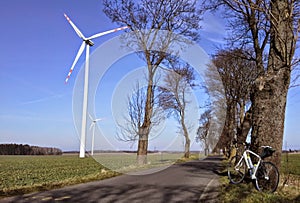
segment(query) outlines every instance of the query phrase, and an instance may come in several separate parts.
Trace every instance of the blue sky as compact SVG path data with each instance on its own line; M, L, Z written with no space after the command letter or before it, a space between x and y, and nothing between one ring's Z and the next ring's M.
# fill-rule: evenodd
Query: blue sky
M87 37L93 34L119 27L109 21L109 19L102 13L102 0L77 1L65 0L1 0L0 4L1 46L0 53L1 57L0 76L0 143L25 143L33 145L58 147L64 150L79 150L79 136L73 123L72 101L73 89L78 73L84 62L84 55L79 60L68 84L63 84L67 74L80 45L81 41L63 16L65 12L83 33ZM300 98L297 93L299 89L291 89L289 96L287 106L285 137L289 147L300 148L300 138L298 134L300 127L298 123L300 110ZM223 23L215 16L206 14L201 35L200 46L209 54L213 52L215 46L222 42L222 37L225 32ZM94 40L95 46L91 48L91 54L100 45L121 33L110 34ZM119 79L113 77L104 81L102 88L110 83L116 84ZM109 128L109 117L98 126ZM96 117L106 117L101 110L96 109ZM122 72L112 69L115 73L124 74L121 78L125 77L131 70ZM132 66L136 68L141 67L142 63L137 60ZM128 65L131 57L123 62Z

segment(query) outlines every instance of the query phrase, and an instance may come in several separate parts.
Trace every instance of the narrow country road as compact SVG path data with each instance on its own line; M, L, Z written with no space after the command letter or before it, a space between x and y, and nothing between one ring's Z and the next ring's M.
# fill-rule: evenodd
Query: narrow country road
M164 170L148 175L124 175L105 180L70 186L63 188L44 192L40 192L19 196L12 197L0 200L1 203L7 202L11 202L15 203L20 202L71 202L73 203L82 202L86 203L91 202L98 202L102 203L113 202L120 202L127 203L142 202L153 203L184 202L188 203L195 202L218 202L218 191L220 187L218 179L218 175L214 172L220 169L220 157L212 157L199 161L195 161L174 165Z

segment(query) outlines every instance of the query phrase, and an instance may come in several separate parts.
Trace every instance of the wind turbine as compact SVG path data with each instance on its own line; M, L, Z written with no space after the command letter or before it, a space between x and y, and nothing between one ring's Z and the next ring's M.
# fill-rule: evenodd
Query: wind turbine
M73 63L71 67L67 77L65 81L65 83L67 83L79 58L82 54L85 48L86 48L86 61L85 66L84 87L83 103L82 118L81 132L80 147L80 152L79 157L84 159L85 155L85 148L86 128L87 115L88 93L88 83L89 75L88 77L89 71L89 52L90 46L93 46L94 44L91 40L104 35L122 30L128 28L127 26L103 32L93 35L90 37L86 38L70 19L65 13L64 15L65 17L77 34L83 41L81 45Z
M89 114L89 116L92 122L90 126L90 130L94 131L93 132L92 136L92 140L91 155L95 154L93 153L94 151L94 144L95 132L96 122L103 120L103 118L96 119L92 119L94 118Z

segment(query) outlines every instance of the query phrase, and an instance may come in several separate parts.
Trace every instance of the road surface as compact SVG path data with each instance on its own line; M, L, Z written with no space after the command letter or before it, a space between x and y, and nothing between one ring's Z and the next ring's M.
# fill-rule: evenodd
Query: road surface
M218 179L219 179L218 175L214 172L220 169L220 158L216 157L211 157L201 161L195 161L173 165L166 169L152 174L144 175L124 175L105 180L70 186L64 188L43 192L34 193L2 199L0 201L2 203L11 202L15 203L22 202L34 203L35 202L70 202L74 203L81 202L85 203L92 202L108 203L113 202L127 203L144 202L151 203L184 202L188 203L197 202L218 202L218 191L220 187Z

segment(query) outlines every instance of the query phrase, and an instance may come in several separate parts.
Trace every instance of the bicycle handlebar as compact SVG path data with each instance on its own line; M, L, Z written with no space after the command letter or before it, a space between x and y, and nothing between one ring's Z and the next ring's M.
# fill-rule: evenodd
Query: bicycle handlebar
M270 146L261 146L261 148L273 148Z

